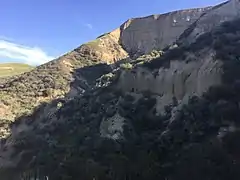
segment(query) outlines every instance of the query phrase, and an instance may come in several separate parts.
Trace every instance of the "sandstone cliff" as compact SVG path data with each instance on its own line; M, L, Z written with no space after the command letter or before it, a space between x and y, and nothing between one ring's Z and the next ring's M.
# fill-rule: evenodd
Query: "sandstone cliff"
M136 179L140 180L153 179L165 180L194 179L198 180L209 179L223 180L228 179L238 180L240 176L239 171L240 166L238 141L239 137L240 95L240 65L239 61L240 55L240 18L237 13L239 5L238 1L233 0L214 7L180 11L130 20L114 31L101 36L94 41L85 44L63 56L30 72L12 79L3 84L1 91L4 103L1 107L0 112L8 113L27 104L31 104L32 109L37 104L46 101L31 112L17 119L12 123L1 123L2 128L9 125L9 137L3 139L0 148L0 175L5 179L12 180L37 178L54 180L81 179L90 180L94 179L107 180ZM160 50L169 45L173 46L157 53L157 58L145 60L134 59L140 55L150 53L155 49ZM16 101L15 106L11 106L8 101L12 94L18 92L14 98L12 102ZM24 97L29 101L23 102Z
M110 84L104 87L100 87L77 96L73 99L57 99L36 109L32 115L21 118L11 125L11 136L2 142L0 164L1 177L13 180L21 178L25 179L34 177L54 179L107 179L112 180L125 178L145 180L150 179L171 180L188 179L214 179L222 180L229 179L238 180L240 176L239 171L240 166L238 141L239 137L240 88L239 84L240 76L239 70L240 66L239 59L240 19L223 23L220 27L213 29L208 33L196 39L195 43L174 48L166 52L162 56L142 64L132 67L128 66L111 73L117 78Z
M14 77L4 81L4 83L0 84L0 111L3 112L1 118L5 120L12 120L20 115L32 112L33 108L40 104L40 103L49 101L58 97L63 97L67 92L69 97L81 93L92 87L93 83L88 81L82 73L80 77L78 73L72 73L77 69L100 63L112 64L125 59L134 58L134 59L143 54L149 53L155 49L161 49L171 44L176 41L178 37L182 34L187 27L200 17L201 14L210 9L210 7L204 8L178 11L160 15L155 15L147 17L131 19L126 22L118 28L111 32L103 35L94 40L82 45L79 47L57 59L38 67L32 71L19 76ZM78 79L78 85L74 85L70 82L75 78ZM101 75L105 74L106 72L104 68Z
M204 13L208 11L211 7L203 8L185 10L172 12L164 14L154 15L146 17L141 18L131 19L125 22L121 27L121 35L120 42L125 50L132 56L137 55L145 54L150 52L154 49L162 49L167 46L175 42L184 31L189 26L193 23Z
M103 35L99 37L95 40L89 42L81 46L77 50L77 52L82 52L85 54L89 54L96 58L96 59L103 60L108 63L112 63L125 58L129 56L137 58L140 55L149 53L156 48L160 50L171 44L175 42L184 31L190 25L194 22L204 13L210 10L211 6L206 8L190 9L172 12L164 14L153 15L146 17L129 19L118 28L111 32Z
M164 110L164 106L171 103L174 96L178 102L182 101L183 99L187 102L189 97L195 95L199 96L203 93L207 91L210 86L221 84L221 76L222 72L221 67L221 62L213 60L212 58L214 54L211 50L207 49L200 52L201 56L195 57L194 61L189 62L176 59L170 62L169 67L161 67L153 71L142 67L136 67L135 69L124 71L121 74L117 86L124 92L130 92L139 93L148 92L156 95L158 101L158 105L157 112L161 113L160 112ZM189 53L188 56L192 56Z
M212 8L206 13L202 14L200 18L189 28L185 31L184 38L189 42L191 42L204 33L211 31L211 30L217 26L218 26L223 22L227 21L232 20L239 16L240 12L240 4L239 0L231 0L229 1L228 1Z

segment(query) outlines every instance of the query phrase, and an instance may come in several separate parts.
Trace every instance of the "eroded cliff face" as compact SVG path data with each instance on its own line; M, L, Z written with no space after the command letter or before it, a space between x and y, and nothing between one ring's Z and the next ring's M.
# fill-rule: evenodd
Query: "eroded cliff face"
M180 37L183 38L189 37L186 40L190 42L194 41L199 35L209 31L214 27L225 21L233 19L240 13L240 2L237 0L231 0L213 7L189 9L171 12L170 13L153 15L147 17L133 18L128 20L115 30L102 36L95 40L88 43L80 48L80 52L87 50L99 59L103 59L107 62L111 63L129 56L135 58L143 54L147 54L156 48L160 50L176 42Z
M147 54L156 48L160 50L176 42L180 37L190 42L194 41L199 35L209 31L214 27L225 21L233 19L239 15L240 9L240 2L237 0L231 0L213 7L209 7L183 10L162 14L152 15L147 17L135 18L129 19L118 28L111 32L105 34L92 41L85 44L76 49L76 52L91 56L94 59L103 61L107 63L112 63L125 58L129 57L135 58L143 54Z
M170 13L153 15L146 17L129 19L118 28L111 32L103 35L98 38L83 45L77 50L86 54L90 54L97 59L101 59L108 63L112 63L125 58L129 57L135 58L142 54L146 54L150 52L155 49L162 49L176 41L182 33L204 13L208 12L212 7L208 7L204 8L189 9L171 12Z
M204 33L211 31L214 28L222 23L226 21L229 21L234 19L240 15L240 1L238 0L231 0L226 2L212 8L206 13L202 14L202 16L190 27L188 29L186 33L183 38L189 42L190 43L197 39L196 38Z
M155 49L160 50L176 42L179 38L184 39L190 42L194 41L199 35L209 31L214 27L225 21L231 20L238 16L240 12L240 2L237 0L231 0L213 7L209 7L183 10L162 14L152 15L147 17L135 18L129 19L118 28L111 32L102 35L96 39L82 45L74 51L69 53L69 57L73 57L75 53L80 54L89 55L94 61L103 61L110 64L129 57L135 58L143 54L146 54Z
M177 60L170 61L169 67L162 67L156 70L152 71L148 70L147 68L139 67L135 69L123 71L120 76L117 86L121 91L126 92L132 92L141 94L141 93L146 92L157 95L158 106L157 109L159 113L163 110L165 106L172 102L172 99L175 98L180 102L184 99L186 103L189 97L195 95L199 96L203 93L207 91L210 86L221 84L221 78L222 72L221 65L222 63L213 59L214 51L204 50L201 52L202 56L198 57L193 61L188 62L183 60Z
M42 105L31 114L23 117L11 125L11 136L4 140L0 146L0 173L2 178L6 172L6 179L11 179L18 180L20 175L26 175L26 177L43 176L43 178L58 179L61 174L66 178L69 173L84 179L92 179L105 176L101 179L123 179L128 176L132 179L139 178L140 171L142 179L179 179L178 175L182 173L179 169L182 165L179 161L179 157L185 160L185 154L189 155L188 151L193 153L191 160L196 163L195 155L199 153L190 149L194 146L198 149L205 145L206 139L216 140L220 145L215 149L221 149L222 143L215 138L219 132L231 123L234 128L235 120L239 120L239 89L231 90L229 85L218 88L215 93L209 91L207 96L201 97L210 87L222 84L223 70L225 60L233 63L227 71L233 70L233 66L238 69L238 30L233 30L231 37L234 36L235 44L222 45L227 49L221 54L228 54L227 58L218 59L223 49L218 49L218 57L215 43L205 44L199 40L197 51L192 43L187 49L182 48L185 57L155 59L155 62L167 61L151 69L143 65L138 65L132 69L121 71L115 82L104 88L100 86L96 91L87 91L95 86L95 80L105 74L110 72L114 74L109 64L133 55L145 53L155 48L161 48L174 42L191 23L191 17L194 22L193 30L187 38L196 38L194 27L200 26L201 18L213 10L210 8L188 10L130 20L122 28L118 29L82 46L52 62L20 77L18 83L14 82L5 87L4 97L8 100L15 91L25 90L18 97L9 102L20 102L16 106L12 106L12 110L27 104L36 105L36 99L43 96L47 88L63 91L63 96L71 88L68 94L73 98L55 96L51 97L54 101ZM214 12L222 13L226 11L222 7L230 7L232 1L213 8ZM202 180L210 177L199 177L202 168L196 168L198 173L193 177ZM201 156L203 152L207 153L205 157L213 157L204 150L199 154L198 162L206 159ZM192 165L187 162L187 166L184 170L184 179ZM11 112L4 106L0 106L0 113ZM221 37L216 37L213 32L210 41L212 42ZM202 167L209 165L209 161L204 162ZM25 102L21 102L27 95L29 99ZM237 73L234 69L233 76L239 81L236 77ZM137 167L129 173L128 168ZM228 162L233 162L227 154ZM179 174L174 174L175 170L179 170ZM31 97L26 92L34 93ZM107 64L101 65L95 65L103 62ZM110 144L104 144L108 139ZM137 32L130 30L137 28ZM229 165L221 161L222 165ZM209 166L210 171L215 169ZM150 149L154 155L149 154ZM181 105L186 105L185 110ZM214 158L211 163L216 163ZM209 30L203 28L203 32ZM35 80L35 84L29 83ZM198 96L192 98L193 94ZM170 108L165 109L169 104ZM205 36L205 41L209 40ZM133 167L128 167L129 163ZM37 174L40 170L42 174ZM229 121L227 125L225 121Z
M205 8L202 8L177 11L160 15L156 15L140 18L131 19L127 21L120 27L109 33L103 35L92 41L88 42L58 58L37 68L30 72L22 75L14 79L9 79L1 86L2 90L0 98L0 111L4 111L3 118L8 120L16 117L24 113L27 113L33 109L33 104L37 105L45 100L48 101L63 95L69 92L71 81L78 78L81 82L80 91L76 90L80 88L73 88L69 94L73 96L83 91L91 86L84 77L71 75L77 69L101 63L111 64L129 57L129 56L134 58L147 53L155 49L161 49L175 42L184 31L205 13L210 12L211 8L209 7ZM25 97L32 97L29 104L24 102L21 99L28 100ZM19 91L17 98L12 98L16 91ZM18 111L25 106L26 106L28 110ZM17 107L9 105L14 101L19 103L14 103ZM5 100L1 98L10 96Z
M176 41L186 28L194 22L204 13L208 11L211 7L202 8L182 10L159 15L154 15L146 17L140 18L131 19L124 23L121 27L121 43L125 50L131 55L136 55L144 54L148 53L154 49L162 49Z

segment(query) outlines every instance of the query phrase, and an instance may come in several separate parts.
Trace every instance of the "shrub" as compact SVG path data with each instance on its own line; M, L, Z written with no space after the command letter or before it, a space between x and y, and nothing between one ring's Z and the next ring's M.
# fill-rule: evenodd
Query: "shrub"
M120 67L121 68L127 70L132 69L133 68L132 64L128 63L123 63L125 64L121 64Z

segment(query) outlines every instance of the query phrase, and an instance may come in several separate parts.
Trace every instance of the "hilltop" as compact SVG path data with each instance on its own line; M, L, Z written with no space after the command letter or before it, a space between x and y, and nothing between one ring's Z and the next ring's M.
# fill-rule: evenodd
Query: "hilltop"
M63 56L55 60L38 67L31 71L10 79L3 83L0 95L3 115L1 128L3 137L0 150L0 175L5 179L12 180L38 178L53 180L81 179L88 180L97 179L101 180L136 179L140 180L155 179L186 180L190 179L199 180L207 179L216 180L223 180L227 179L238 180L240 176L239 144L240 80L240 52L240 1L232 0L213 7L178 11L164 14L128 20L119 28L77 48Z
M33 67L29 65L20 63L1 63L0 66L0 78L6 77L8 76L12 76L21 74L25 72L27 72L33 69Z

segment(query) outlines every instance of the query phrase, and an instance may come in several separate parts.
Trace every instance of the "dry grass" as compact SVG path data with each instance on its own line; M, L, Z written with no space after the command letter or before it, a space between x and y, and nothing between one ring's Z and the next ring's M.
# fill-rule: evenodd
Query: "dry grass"
M29 71L33 69L33 67L29 65L20 63L3 63L1 64L0 65L0 78L3 77L11 76L16 75Z

